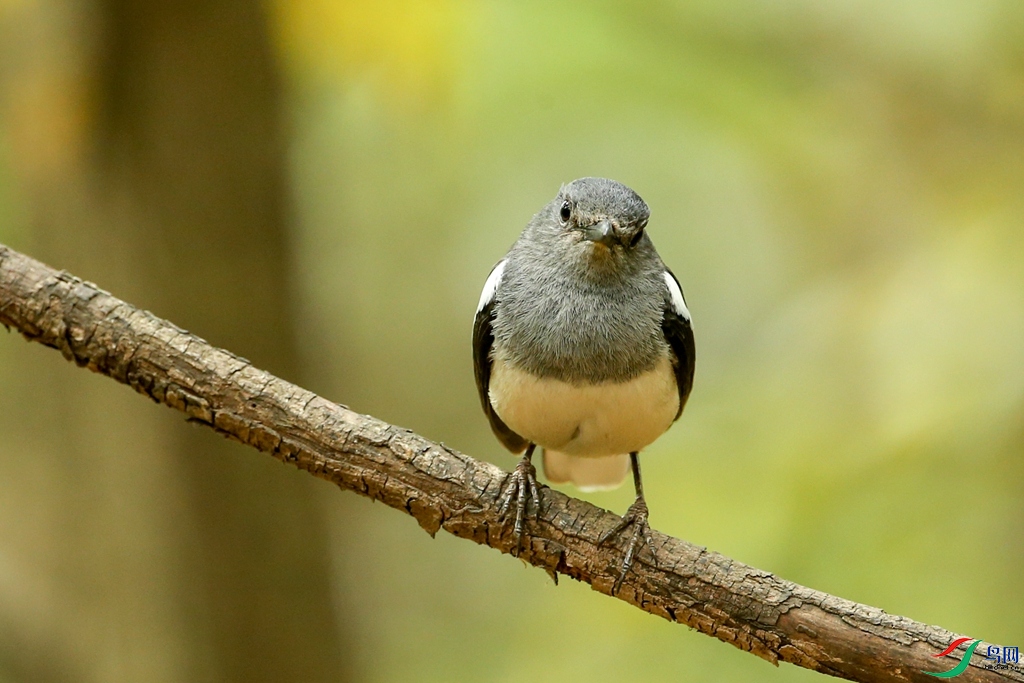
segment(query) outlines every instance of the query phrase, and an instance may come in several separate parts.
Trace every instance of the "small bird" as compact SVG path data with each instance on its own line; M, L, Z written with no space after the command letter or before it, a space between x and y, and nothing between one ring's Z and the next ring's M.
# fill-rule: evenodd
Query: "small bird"
M662 435L682 413L693 383L695 349L690 316L679 282L662 261L646 231L650 208L632 189L610 179L586 177L562 186L556 197L534 216L504 258L494 266L484 285L475 316L473 339L475 376L482 407L498 440L512 452L525 454L506 481L499 510L503 518L514 509L515 553L520 548L529 501L539 510L540 496L532 459L536 446L543 448L544 472L551 483L570 482L585 490L616 488L632 467L636 498L618 525L600 538L601 544L631 525L635 527L613 593L618 591L641 545L651 543L638 452Z

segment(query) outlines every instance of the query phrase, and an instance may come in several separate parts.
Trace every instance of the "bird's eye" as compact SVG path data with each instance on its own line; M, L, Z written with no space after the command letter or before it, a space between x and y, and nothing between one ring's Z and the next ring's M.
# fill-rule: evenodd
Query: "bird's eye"
M560 218L562 223L564 224L568 222L571 216L571 204L567 201L562 204L560 211Z

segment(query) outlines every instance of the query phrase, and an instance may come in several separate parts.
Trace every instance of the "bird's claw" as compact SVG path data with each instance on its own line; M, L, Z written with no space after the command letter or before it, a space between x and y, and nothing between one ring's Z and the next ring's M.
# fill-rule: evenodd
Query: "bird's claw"
M528 458L524 457L507 477L503 486L498 514L504 524L507 520L507 516L514 510L515 518L513 529L515 544L512 550L513 556L518 556L522 546L522 541L529 505L530 497L534 502L534 510L531 516L535 520L539 514L540 500L540 494L536 479L536 469Z
M597 545L602 546L609 540L631 525L634 529L621 566L621 571L613 586L612 595L617 594L627 574L632 567L635 558L641 547L646 545L653 555L653 540L648 523L648 507L643 497L639 496L616 525L600 537Z

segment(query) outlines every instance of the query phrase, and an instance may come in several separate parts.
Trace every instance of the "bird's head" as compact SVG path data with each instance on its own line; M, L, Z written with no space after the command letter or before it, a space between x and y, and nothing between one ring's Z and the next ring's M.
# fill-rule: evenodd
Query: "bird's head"
M650 213L647 204L630 188L616 181L602 178L587 177L576 180L562 187L557 197L548 206L550 223L558 226L564 237L597 258L606 258L617 252L627 252L633 249L642 241Z

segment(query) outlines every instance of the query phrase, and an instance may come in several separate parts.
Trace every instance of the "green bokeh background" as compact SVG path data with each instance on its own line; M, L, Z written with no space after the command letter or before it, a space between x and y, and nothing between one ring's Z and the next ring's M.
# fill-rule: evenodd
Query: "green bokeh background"
M298 361L289 378L339 402L509 468L513 462L492 437L478 406L468 347L472 314L483 280L528 220L566 182L585 174L616 178L637 190L653 209L649 233L684 287L695 322L698 356L695 390L680 422L642 456L654 527L811 587L999 644L1024 645L1024 118L1024 6L1015 1L948 1L514 2L278 0L259 7L281 87L288 313ZM0 637L23 645L0 647L0 680L196 680L238 680L221 649L194 635L219 596L191 597L200 607L182 609L178 553L192 542L175 511L188 492L145 465L125 465L129 446L152 455L168 433L191 428L111 382L67 366L58 354L0 334ZM557 588L543 572L444 534L432 540L408 517L303 476L240 448L224 458L226 468L257 468L260 481L286 480L311 497L321 527L284 529L291 535L321 534L330 581L323 593L341 640L333 681L514 681L529 676L571 681L780 681L818 678L789 664L779 667L564 580ZM169 317L132 279L148 265L110 255L116 244L89 242L110 271L61 250L78 229L71 211L49 220L53 181L87 165L90 123L97 110L87 58L104 34L93 27L105 6L44 0L0 0L0 239ZM68 427L69 450L35 435L50 428L55 391L63 402L109 401L118 408ZM70 495L98 522L81 535L56 532ZM94 581L143 551L145 578ZM585 497L620 512L633 495L627 488ZM44 452L60 453L62 485L36 463ZM112 540L93 540L111 518L130 519ZM158 501L122 496L146 479ZM54 671L23 653L53 647ZM103 418L129 430L129 436L104 440ZM101 477L89 454L113 452ZM173 320L226 346L198 322ZM259 646L234 655L261 661Z

